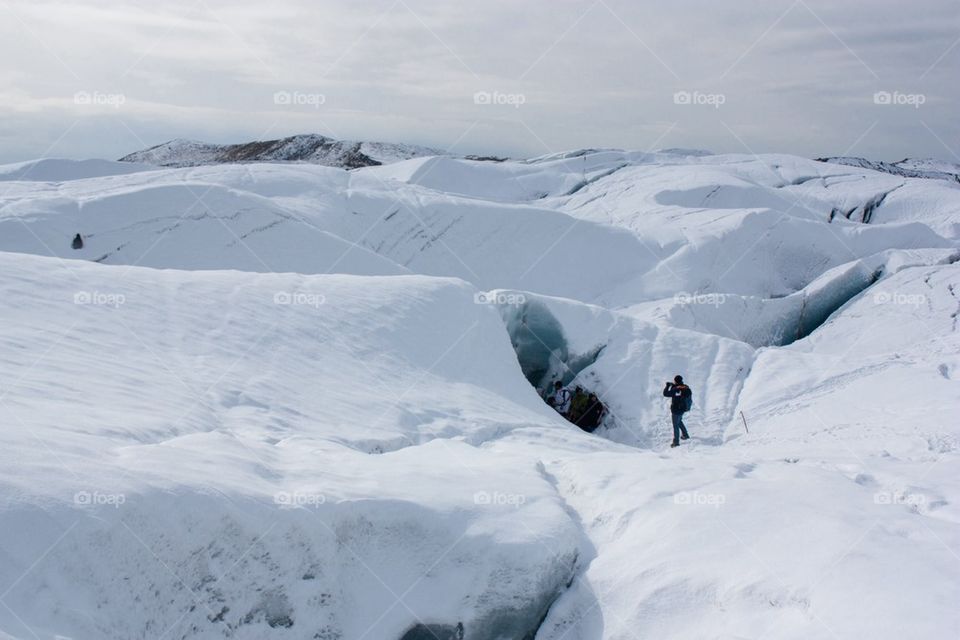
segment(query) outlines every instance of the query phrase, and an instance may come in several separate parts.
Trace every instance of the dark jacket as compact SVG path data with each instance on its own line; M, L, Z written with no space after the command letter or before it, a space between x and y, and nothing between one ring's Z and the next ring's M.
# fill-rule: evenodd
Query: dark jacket
M677 414L684 413L686 405L685 399L691 396L692 392L690 388L684 384L679 384L667 383L663 391L663 396L671 398L671 413Z

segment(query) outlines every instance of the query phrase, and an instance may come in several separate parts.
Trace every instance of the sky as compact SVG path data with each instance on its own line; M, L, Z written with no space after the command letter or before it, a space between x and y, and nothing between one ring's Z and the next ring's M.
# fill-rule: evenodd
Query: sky
M610 147L647 150L678 147L737 153L783 152L805 156L854 155L895 162L905 157L930 157L960 163L960 0L769 0L764 2L700 0L274 0L270 2L202 0L126 1L0 0L0 163L47 157L114 158L178 137L221 143L271 139L299 133L318 133L342 139L418 143L451 152L527 157L583 147Z

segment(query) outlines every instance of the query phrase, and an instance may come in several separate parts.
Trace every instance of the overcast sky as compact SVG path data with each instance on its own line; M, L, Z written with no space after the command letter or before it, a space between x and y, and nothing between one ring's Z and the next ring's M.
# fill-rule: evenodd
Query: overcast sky
M0 163L50 156L112 158L177 137L227 143L310 132L341 138L420 143L457 152L529 156L579 147L661 148L684 147L726 152L785 152L808 156L849 154L893 161L912 155L960 162L960 0L727 0L335 0L215 0L87 1L0 0Z

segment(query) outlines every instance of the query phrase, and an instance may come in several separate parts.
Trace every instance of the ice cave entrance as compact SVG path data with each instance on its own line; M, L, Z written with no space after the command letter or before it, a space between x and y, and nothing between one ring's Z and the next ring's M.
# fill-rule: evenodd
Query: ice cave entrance
M545 304L537 300L528 300L521 304L505 305L500 307L513 347L524 375L542 398L546 397L557 379L566 386L575 379L580 372L594 363L604 348L600 346L586 353L576 354L570 351L562 326Z

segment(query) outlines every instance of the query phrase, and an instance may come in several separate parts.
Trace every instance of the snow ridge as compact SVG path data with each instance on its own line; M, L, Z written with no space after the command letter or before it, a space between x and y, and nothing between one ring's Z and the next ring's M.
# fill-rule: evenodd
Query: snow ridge
M905 177L944 180L955 182L960 182L960 165L932 159L913 159L909 158L893 163L869 160L858 157L825 157L816 159L819 161L863 168Z

